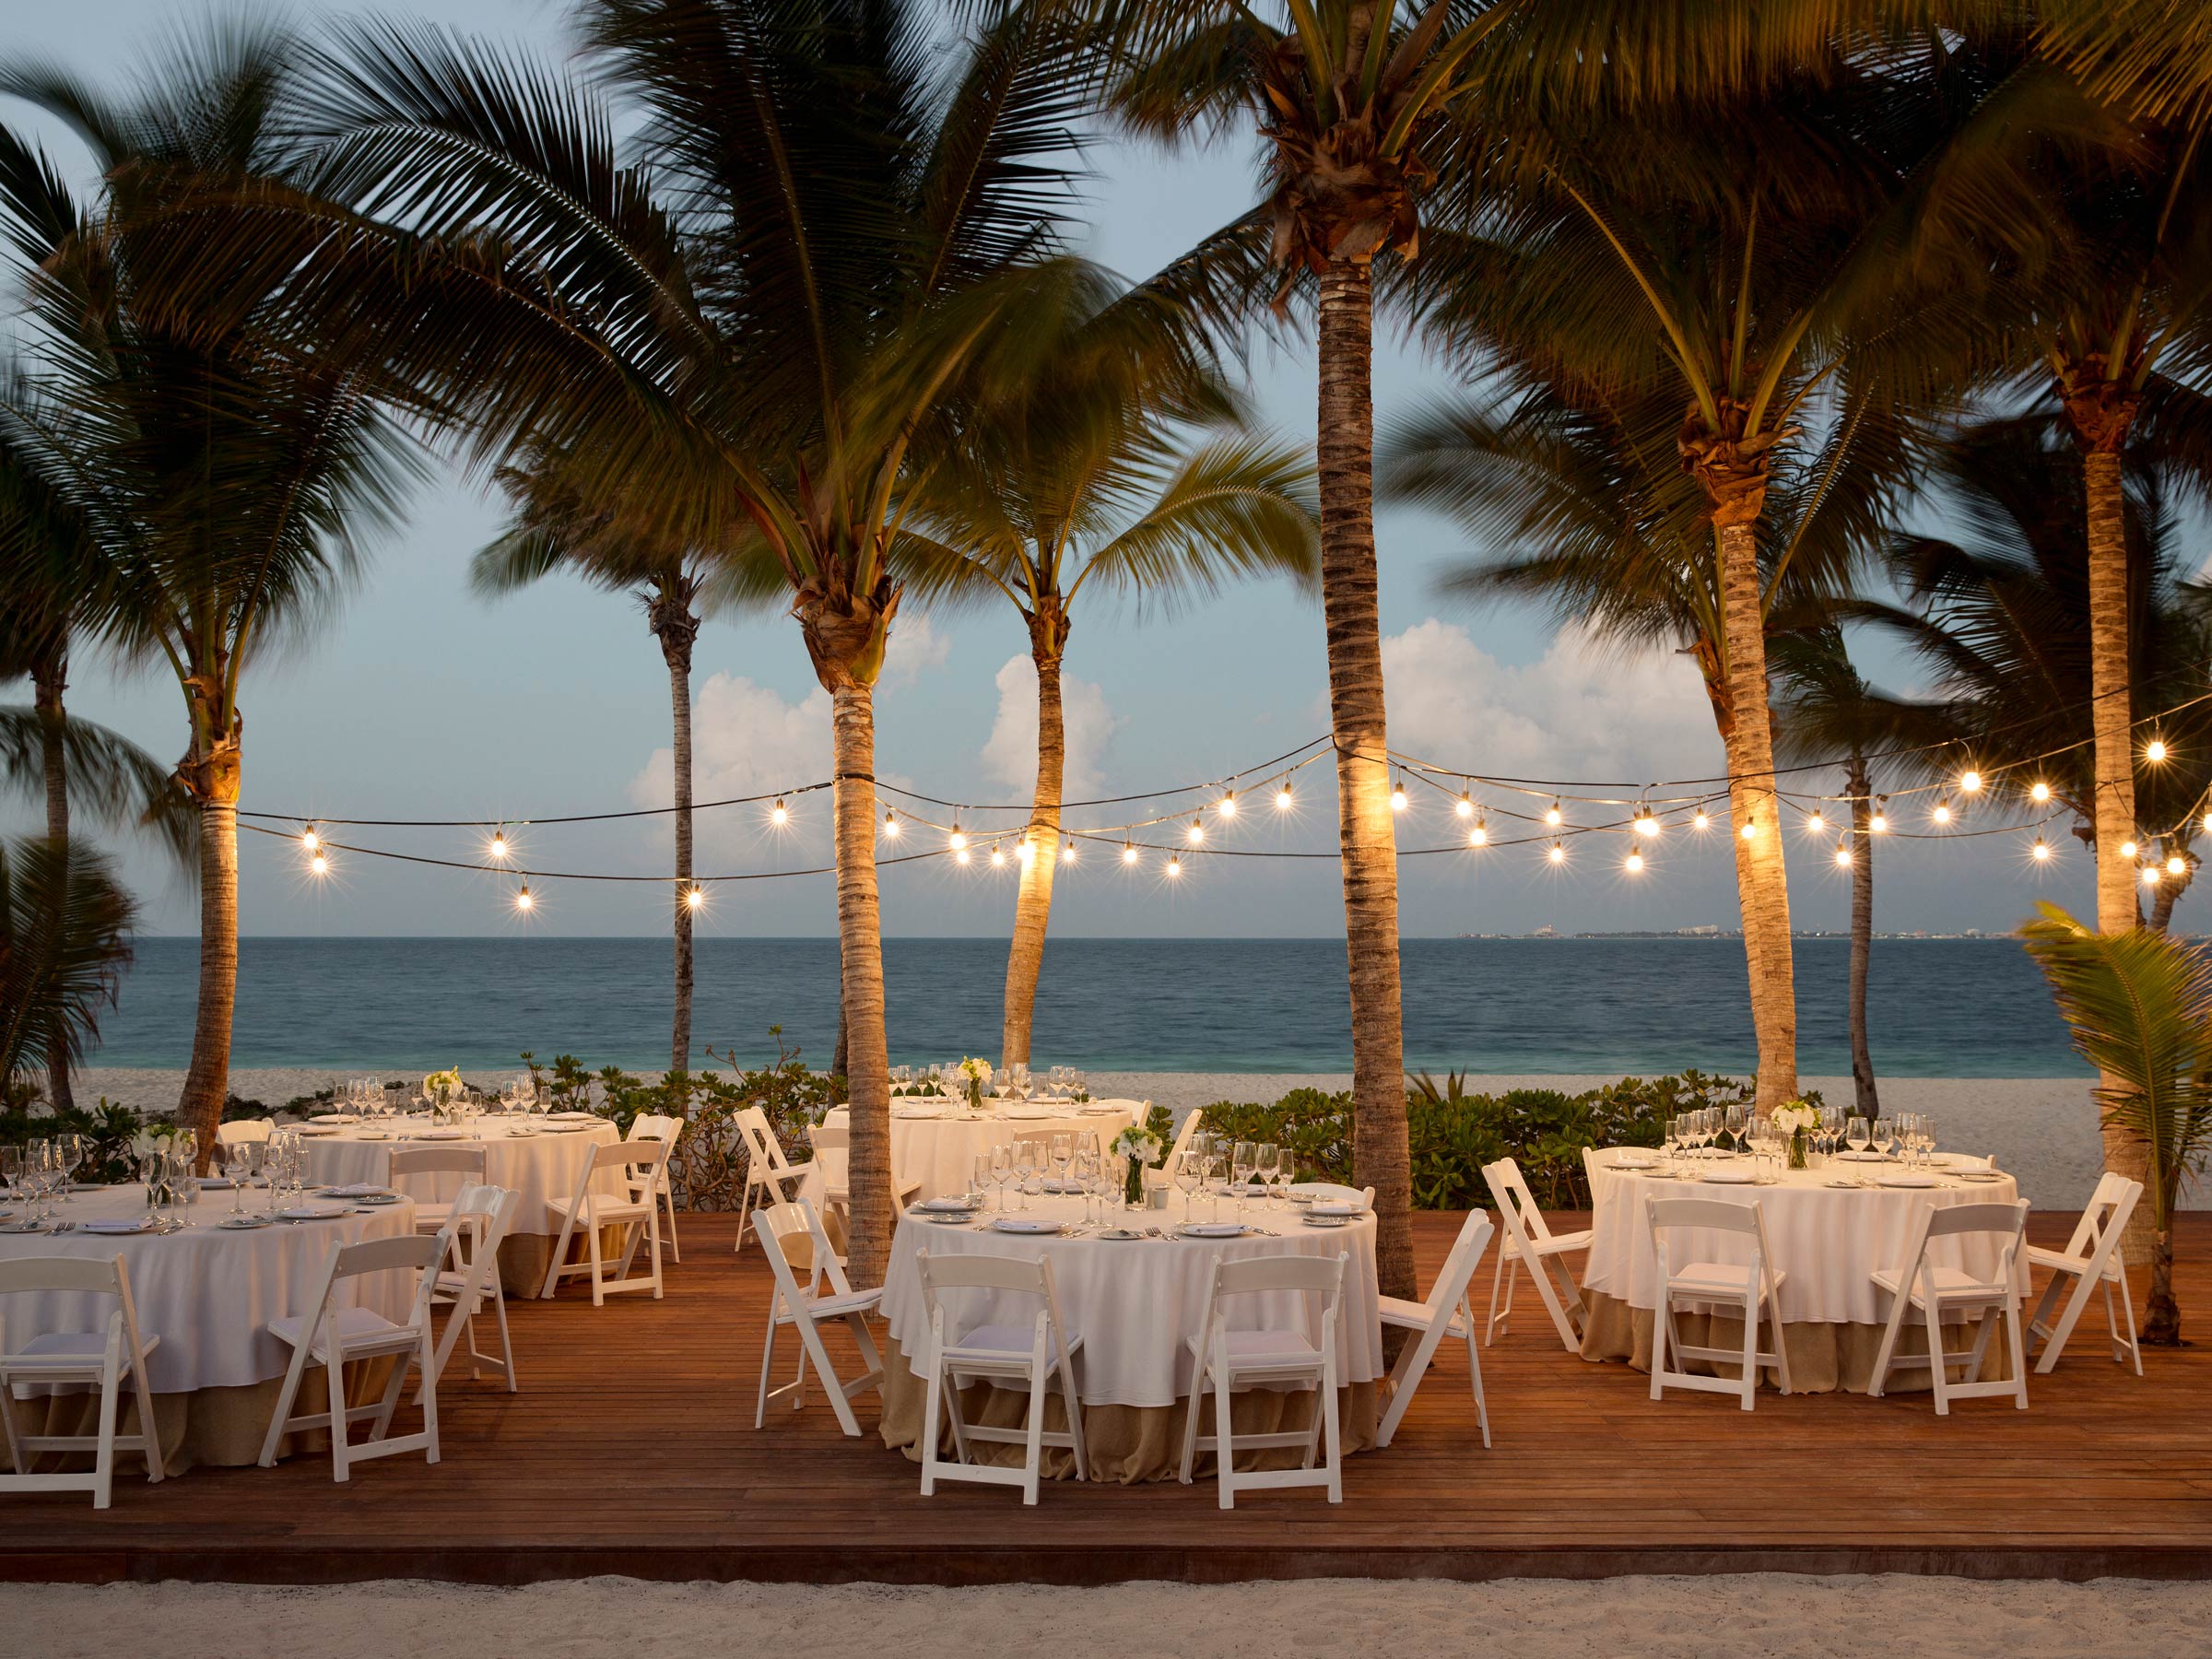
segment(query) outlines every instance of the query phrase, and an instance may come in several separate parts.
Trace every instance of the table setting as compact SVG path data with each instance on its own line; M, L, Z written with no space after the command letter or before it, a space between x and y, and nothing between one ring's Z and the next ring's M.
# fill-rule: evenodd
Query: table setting
M1926 1206L2015 1201L2018 1182L1986 1156L1937 1149L1934 1114L1900 1113L1874 1120L1793 1101L1761 1122L1739 1107L1707 1109L1669 1120L1658 1148L1594 1148L1583 1155L1593 1198L1592 1240L1581 1283L1587 1315L1581 1351L1585 1359L1621 1360L1648 1371L1659 1288L1644 1205L1649 1197L1695 1197L1759 1204L1781 1282L1777 1300L1796 1390L1865 1392L1889 1308L1869 1276L1903 1261L1919 1215ZM1980 1236L1932 1240L1928 1257L1937 1265L1986 1276L1996 1271L1995 1249ZM1688 1230L1674 1246L1683 1259L1741 1265L1748 1261L1748 1244L1739 1234ZM1729 1346L1739 1321L1691 1314L1681 1319L1686 1343ZM1908 1322L1904 1351L1925 1353L1925 1331Z
M1382 1367L1373 1215L1357 1191L1325 1183L1230 1182L1231 1147L1218 1159L1204 1151L1184 1160L1218 1173L1183 1188L1183 1204L1165 1210L1127 1206L1116 1159L1071 1148L1069 1159L1000 1182L990 1160L963 1190L920 1198L907 1207L895 1232L881 1308L888 1333L881 1432L886 1442L917 1458L924 1382L908 1364L925 1350L926 1324L916 1253L992 1253L1050 1259L1063 1318L1084 1340L1076 1371L1094 1479L1130 1481L1172 1478L1194 1369L1186 1341L1196 1334L1216 1260L1280 1253L1350 1257L1338 1335L1346 1445L1352 1450L1372 1445ZM1261 1389L1237 1395L1239 1431L1265 1432L1306 1421L1310 1394ZM1026 1408L1023 1394L978 1384L963 1407L970 1421L1017 1424ZM961 1322L1030 1317L1029 1309L994 1307L994 1292L959 1291ZM1237 1316L1259 1324L1288 1325L1298 1315L1295 1295L1285 1294L1278 1307L1256 1297ZM1071 1453L1048 1454L1048 1468L1065 1474Z

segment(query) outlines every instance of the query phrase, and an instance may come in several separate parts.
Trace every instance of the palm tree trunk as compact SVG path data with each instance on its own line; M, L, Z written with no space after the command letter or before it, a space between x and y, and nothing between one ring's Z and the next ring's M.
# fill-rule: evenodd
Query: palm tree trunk
M1783 829L1773 774L1772 730L1765 652L1765 620L1752 505L1747 519L1725 511L1715 514L1729 688L1735 717L1730 758L1732 831L1751 823L1757 831L1748 841L1737 833L1739 879L1752 1016L1759 1053L1756 1106L1762 1116L1797 1095L1793 944L1790 928Z
M1322 274L1319 302L1318 476L1321 508L1321 564L1332 724L1336 754L1341 859L1347 928L1353 1053L1355 1182L1374 1186L1381 1291L1398 1298L1416 1295L1410 1218L1410 1168L1404 1067L1396 872L1372 517L1371 271L1366 261L1338 258Z
M2167 876L2159 884L2149 914L2144 924L2152 931L2162 934L2170 931L2171 916L2177 901L2192 885L2197 862L2193 854L2186 856L2188 861L2181 877Z
M191 1061L176 1115L180 1125L196 1131L202 1161L209 1156L227 1095L238 966L238 856L235 783L225 797L202 801L200 843L201 929L198 1001Z
M2172 1232L2168 1229L2152 1231L2149 1252L2150 1277L2146 1314L2140 1338L2143 1346L2182 1347L2180 1312L2172 1284L2173 1250Z
M1040 976L1056 866L1065 752L1061 646L1065 641L1065 616L1055 631L1050 614L1031 620L1032 655L1038 677L1039 722L1038 761L1031 818L1026 832L1034 854L1019 870L1016 914L1006 980L1002 1036L1002 1064L1007 1066L1029 1063L1036 989Z
M65 730L64 695L66 682L65 653L59 651L33 666L34 705L40 723L45 799L46 836L59 847L66 850L70 826ZM47 1099L56 1112L75 1107L68 1056L58 1045L47 1057Z
M2138 924L2136 869L2118 849L2136 836L2130 680L2129 585L2121 455L2116 447L2089 447L2083 456L2087 510L2088 577L2091 660L2099 932L2124 933ZM2134 1180L2148 1182L2147 1148L2139 1135L2107 1121L2101 1132L2106 1168ZM2137 1266L2151 1258L2152 1247L2147 1214L2141 1206L2123 1241L2124 1260Z
M675 892L675 937L677 941L677 990L673 1024L668 1034L668 1071L690 1071L690 994L692 991L692 764L690 760L690 659L700 626L684 594L663 590L646 607L648 625L662 644L662 658L668 665L668 702L675 717L675 805L677 823L677 888Z
M1863 759L1853 757L1846 785L1852 796L1852 899L1848 1010L1856 1112L1870 1119L1881 1115L1868 1039L1866 1002L1873 925L1874 838L1870 830L1873 813L1870 780Z
M847 1097L850 1106L848 1273L854 1288L875 1288L884 1283L893 1219L889 1154L888 1072L877 865L872 691L867 686L845 683L833 695L834 816L841 997L847 1041Z

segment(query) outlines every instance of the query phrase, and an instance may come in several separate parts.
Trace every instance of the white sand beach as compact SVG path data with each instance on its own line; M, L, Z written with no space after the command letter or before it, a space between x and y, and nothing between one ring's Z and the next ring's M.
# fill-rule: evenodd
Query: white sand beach
M2087 1079L1971 1079L1893 1078L1879 1083L1884 1108L1934 1113L1942 1146L1994 1154L1999 1166L2017 1174L2024 1195L2045 1208L2077 1208L2093 1187L2101 1164ZM1331 1091L1349 1088L1349 1074L1144 1072L1093 1072L1091 1085L1100 1094L1150 1100L1167 1105L1177 1114L1219 1100L1271 1101L1296 1087ZM92 1067L75 1074L77 1098L87 1102L102 1096L147 1112L172 1107L184 1077L181 1070ZM328 1086L338 1073L330 1068L245 1068L231 1073L232 1092L274 1106ZM1578 1091L1620 1081L1613 1076L1486 1076L1466 1078L1471 1092L1525 1088ZM1806 1077L1801 1084L1835 1102L1853 1099L1850 1078ZM2203 1188L2183 1194L2183 1206L2212 1206L2212 1191Z
M0 1627L25 1659L110 1659L131 1632L149 1633L167 1659L265 1659L311 1653L335 1659L452 1651L493 1659L718 1659L734 1652L863 1659L892 1643L990 1657L1066 1641L1136 1659L1167 1654L1257 1655L1306 1645L1300 1634L1356 1633L1402 1659L1456 1659L1474 1648L1547 1659L1625 1651L1653 1659L1815 1654L1844 1659L2183 1659L2212 1653L2212 1587L2191 1583L1735 1575L1468 1583L1342 1580L1196 1587L1154 1583L1094 1589L1024 1586L959 1589L645 1583L610 1577L499 1590L394 1581L312 1589L182 1584L0 1587Z

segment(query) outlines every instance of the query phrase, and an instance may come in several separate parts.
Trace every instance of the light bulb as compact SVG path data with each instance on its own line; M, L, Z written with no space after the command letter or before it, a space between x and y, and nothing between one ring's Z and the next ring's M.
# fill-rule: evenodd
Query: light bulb
M1274 798L1277 810L1289 810L1295 802L1291 784L1287 778L1280 783Z
M1634 830L1640 836L1647 838L1656 837L1660 832L1660 824L1646 806L1640 809L1639 814L1633 824Z
M1488 843L1488 838L1486 821L1478 819L1468 832L1469 846L1481 847Z
M994 867L1003 867L1006 862L1006 855L1003 848L994 845L990 853L990 863Z
M1877 812L1870 817L1869 829L1871 833L1886 833L1889 828L1885 813Z
M1187 832L1186 839L1193 845L1201 844L1205 839L1205 830L1202 820L1194 818Z
M1739 834L1742 839L1747 841L1756 838L1758 831L1756 821L1747 821L1740 828Z
M1036 853L1036 848L1031 841L1026 838L1017 844L1017 855L1018 862L1025 865L1033 864Z
M312 854L319 852L322 842L317 831L311 826L303 831L300 840L303 849Z
M957 852L966 849L969 843L969 837L959 828L956 823L950 832L948 839L948 845Z
M1983 782L1982 775L1978 771L1970 769L1961 774L1959 780L1959 786L1963 794L1971 794L1979 792Z
M1824 832L1826 827L1824 817L1819 811L1815 811L1806 818L1805 828L1808 832L1817 834Z
M1454 809L1457 816L1463 818L1474 817L1476 807L1469 795L1464 792L1456 803Z
M684 901L688 910L696 911L701 908L705 900L705 894L702 888L695 885L685 891Z
M2169 855L2165 866L2168 875L2179 876L2184 873L2186 868L2185 861L2178 854Z
M901 827L898 821L895 809L888 812L882 832L887 838L897 839L900 833Z
M1545 821L1547 826L1557 827L1563 822L1563 813L1559 803L1556 800L1545 814Z
M1237 808L1236 797L1233 791L1225 794L1217 806L1218 814L1224 818L1234 818Z
M318 851L312 856L310 867L312 874L318 877L326 876L330 868L327 855Z
M2043 839L2039 837L2034 842L2030 850L2032 857L2039 862L2047 861L2052 855L2052 850Z
M2152 763L2161 762L2168 758L2168 749L2166 744L2161 740L2154 738L2147 744L2145 750L2145 759Z
M1182 873L1182 868L1179 857L1171 855L1166 867L1165 874L1171 879L1179 878Z
M2205 815L2203 821L2204 829L2207 834L2212 834L2212 811L2207 811Z
M967 847L963 846L954 849L954 855L957 865L966 866L971 863L971 855Z
M1624 862L1627 872L1632 875L1641 873L1644 868L1645 861L1641 852L1632 850L1627 856Z
M771 807L770 815L771 824L779 829L788 824L789 811L785 802L782 797L778 797Z
M1564 864L1566 857L1566 852L1562 843L1556 840L1549 849L1547 854L1548 861L1554 865Z
M2146 886L2154 886L2160 880L2160 869L2155 865L2147 865L2142 871L2142 880Z
M1853 861L1853 853L1848 841L1840 841L1835 851L1834 859L1839 866L1850 866Z
M1393 790L1390 798L1391 808L1394 812L1404 812L1408 806L1408 797L1401 781Z
M1710 829L1712 820L1710 815L1700 806L1691 820L1693 830L1703 831Z
M496 860L504 860L509 854L509 845L502 832L495 832L488 844L488 851L490 857Z
M1138 863L1140 856L1139 851L1132 843L1125 843L1122 857L1124 865L1133 865Z
M528 912L534 908L535 899L525 882L519 889L514 898L515 908L522 912Z
M2122 842L2119 850L2121 857L2131 860L2138 856L2139 847L2136 841L2130 839Z
M1071 837L1066 841L1060 853L1060 862L1070 865L1077 861L1077 846L1076 841Z
M1951 810L1947 800L1939 800L1932 813L1933 821L1939 825L1949 824L1952 817Z
M2039 804L2046 803L2050 800L2052 793L2049 784L2045 782L2039 780L2030 786L2030 794L2031 800Z

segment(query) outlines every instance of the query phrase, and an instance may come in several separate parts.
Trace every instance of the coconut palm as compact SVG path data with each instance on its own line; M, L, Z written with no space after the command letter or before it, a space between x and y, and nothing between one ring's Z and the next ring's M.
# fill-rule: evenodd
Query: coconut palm
M0 847L0 1080L12 1099L26 1072L60 1064L64 1071L96 1040L102 1009L113 1006L122 972L128 964L137 910L103 855L92 848L50 838L25 838Z
M1065 742L1061 680L1076 601L1088 586L1100 601L1114 596L1149 607L1212 594L1227 581L1278 573L1310 582L1316 560L1310 467L1294 450L1232 427L1186 435L1169 413L1133 397L1125 360L1077 347L1040 382L969 436L916 524L954 557L925 579L933 584L948 577L970 593L1001 594L1023 616L1038 680L1038 762L1030 817L1021 837L1017 905L1004 999L1002 1063L1026 1065L1060 841ZM1232 409L1219 386L1177 386L1177 400Z
M12 464L27 468L97 549L99 575L81 619L131 662L161 665L177 679L189 735L175 774L198 815L202 973L193 1054L177 1113L209 1146L226 1091L237 961L237 814L242 756L241 686L247 666L301 633L346 587L359 566L361 537L388 524L414 471L412 449L356 368L338 359L279 351L253 326L268 291L199 240L199 225L171 209L208 180L275 171L280 148L268 114L289 53L285 37L254 28L217 26L177 41L134 93L113 100L55 67L18 64L0 76L0 87L67 124L92 153L104 183L96 207L79 208L42 155L11 135L0 188L9 237L30 282L22 362L35 397L18 402L8 418ZM226 298L219 318L165 302L148 271L165 261L220 269Z
M2047 902L2021 929L2025 947L2049 979L2061 1013L2072 1028L2076 1049L2101 1076L2095 1098L2116 1127L2145 1148L2152 1241L2150 1288L2142 1342L2157 1346L2180 1346L2180 1311L2173 1288L2173 1218L2181 1186L2212 1152L2212 959L2202 947L2143 929L2091 930Z

